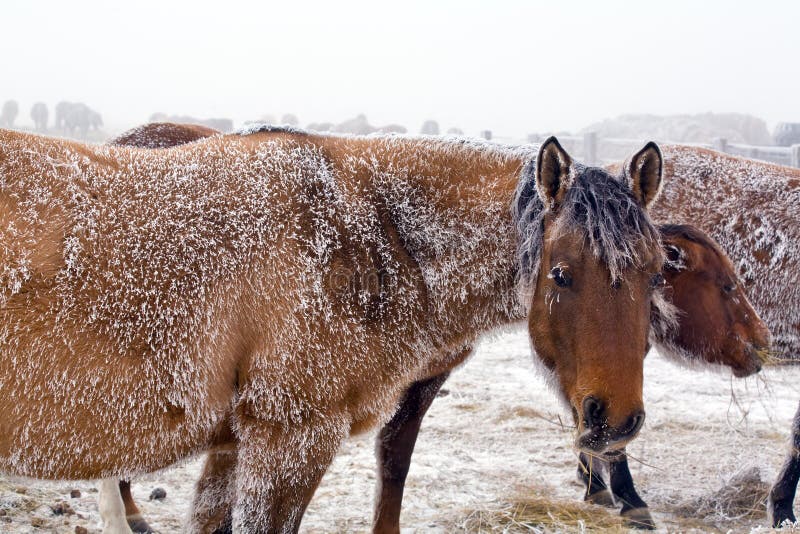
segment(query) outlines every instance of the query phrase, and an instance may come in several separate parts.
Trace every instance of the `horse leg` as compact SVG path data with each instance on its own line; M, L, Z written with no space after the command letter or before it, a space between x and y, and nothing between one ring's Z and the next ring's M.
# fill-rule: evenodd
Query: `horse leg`
M131 530L135 533L153 533L154 531L143 517L132 496L131 489L131 484L129 480L119 480L119 492L123 502L126 520Z
M791 442L791 450L788 456L776 482L772 488L768 500L768 512L771 523L775 529L787 520L793 523L797 521L793 511L793 504L800 475L800 405L793 420Z
M605 471L606 461L599 457L590 457L584 453L580 453L577 472L579 480L583 483L586 488L586 492L584 496L584 500L591 503L609 507L615 507L615 502L613 496L603 479Z
M343 438L348 434L350 427L350 418L329 414L322 417L309 417L302 421L281 424L261 421L252 416L240 413L250 411L246 406L240 411L236 427L236 433L239 440L239 452L235 470L235 499L232 516L233 531L241 533L285 534L297 532L305 510L326 470L332 461Z
M624 448L619 454L607 455L610 468L610 480L612 493L622 504L621 514L630 527L647 530L653 530L656 526L647 505L637 493L629 468Z
M116 479L102 479L99 485L98 507L100 516L104 525L103 530L104 534L131 534L131 530L126 520L125 513L125 507L120 494L118 483Z
M235 473L237 454L235 447L215 449L208 454L201 477L198 481L189 522L189 531L206 534L232 534L232 520L231 509L235 496Z
M411 385L404 395L394 416L380 431L376 440L376 453L379 466L378 473L379 477L378 496L374 512L373 533L400 533L400 515L405 481L409 469L411 458L422 420L441 387L449 375L448 371L423 381L418 381Z

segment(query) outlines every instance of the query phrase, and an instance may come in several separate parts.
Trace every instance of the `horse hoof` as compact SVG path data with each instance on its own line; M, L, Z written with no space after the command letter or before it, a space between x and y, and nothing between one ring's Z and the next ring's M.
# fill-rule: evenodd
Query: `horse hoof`
M624 511L621 514L624 519L626 524L628 527L642 530L655 530L656 525L650 513L648 508L637 508Z
M607 489L603 489L590 494L585 496L584 499L587 502L593 504L607 507L612 508L616 506L615 500L611 491Z
M791 509L776 509L774 510L770 510L769 515L771 524L773 528L778 529L782 527L786 523L793 525L798 522Z
M149 525L140 513L135 515L131 515L126 517L127 522L132 532L136 533L151 534L155 532Z
M780 528L787 521L792 524L798 522L792 510L793 498L790 502L788 499L774 499L772 495L770 495L767 502L768 517L773 528Z

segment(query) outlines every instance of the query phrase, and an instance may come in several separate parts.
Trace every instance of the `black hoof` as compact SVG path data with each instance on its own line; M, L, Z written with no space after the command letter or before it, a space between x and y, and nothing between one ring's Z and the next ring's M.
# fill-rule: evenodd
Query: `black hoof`
M154 534L155 532L149 525L146 521L139 513L135 515L127 516L126 519L129 526L133 533L137 533L150 534Z
M655 530L656 525L650 513L648 508L637 508L624 511L621 514L624 519L626 524L628 527L642 530Z
M770 501L768 504L768 514L773 528L780 528L787 521L792 524L798 522L792 510L791 504L787 505L780 503L777 504Z
M796 523L797 521L792 509L795 493L794 491L786 491L785 484L776 484L771 491L767 501L767 507L768 517L773 528L780 528L784 522Z
M589 503L607 507L612 508L616 507L615 501L611 491L607 489L603 489L595 492L591 494L587 494L584 498L585 501Z

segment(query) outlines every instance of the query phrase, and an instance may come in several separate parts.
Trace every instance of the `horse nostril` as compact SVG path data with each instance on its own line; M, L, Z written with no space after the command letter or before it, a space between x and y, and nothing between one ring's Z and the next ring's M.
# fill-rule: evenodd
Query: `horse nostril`
M583 410L585 425L587 427L592 427L601 425L604 418L604 407L602 401L599 400L592 396L586 396L583 401Z
M645 418L645 413L642 411L640 411L629 418L629 419L622 432L620 432L621 436L626 437L634 436L641 428L644 422Z

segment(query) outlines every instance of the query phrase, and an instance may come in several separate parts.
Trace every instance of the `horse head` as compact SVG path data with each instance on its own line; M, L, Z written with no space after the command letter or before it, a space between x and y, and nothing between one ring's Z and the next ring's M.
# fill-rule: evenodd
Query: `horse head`
M570 405L578 425L577 448L596 453L621 448L639 432L644 420L642 395L643 361L648 345L651 306L664 300L653 298L664 286L662 249L658 232L645 213L661 190L663 161L659 148L651 142L627 161L621 176L613 176L604 170L575 163L553 136L544 142L535 161L527 166L517 191L515 217L519 234L520 288L528 307L529 335L536 355L553 379L552 383Z
M678 310L675 328L653 328L652 341L662 354L690 363L705 363L730 367L736 377L748 376L759 371L769 356L770 332L750 303L731 261L712 238L693 226L685 225L662 225L660 229L666 257L664 272L667 283L666 295ZM659 316L654 313L656 324Z

